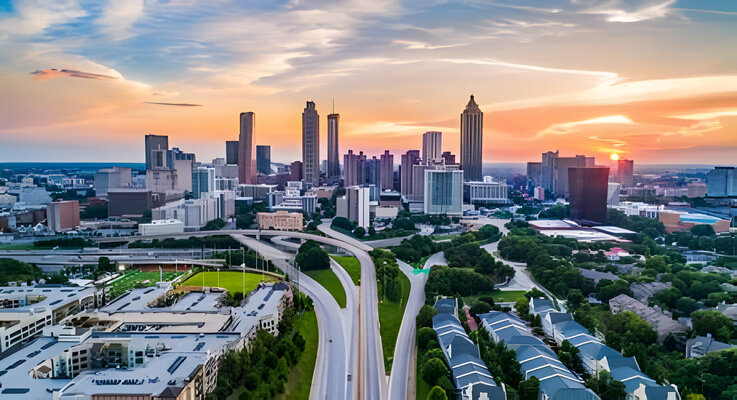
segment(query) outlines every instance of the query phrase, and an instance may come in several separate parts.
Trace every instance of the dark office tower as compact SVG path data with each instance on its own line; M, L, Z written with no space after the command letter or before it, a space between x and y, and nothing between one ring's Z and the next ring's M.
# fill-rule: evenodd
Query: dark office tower
M339 146L339 123L340 115L334 113L328 115L327 120L328 127L327 150L327 171L326 176L329 178L336 179L340 177Z
M300 161L294 161L294 162L290 164L290 181L301 181L303 178L303 163Z
M606 223L609 168L604 166L594 166L590 167L572 167L568 168L569 201L570 201L570 217L574 220L591 222L596 223Z
M555 192L557 184L558 160L559 151L553 152L549 151L542 154L541 171L541 181L538 185L551 192Z
M255 145L255 114L252 112L245 112L240 114L240 128L239 143L238 162L239 184L249 184L256 183L256 163L254 151Z
M394 168L394 164L393 162L394 158L392 154L390 154L388 150L384 150L386 151L380 156L380 186L381 190L394 190L394 173L393 175Z
M147 170L153 169L154 165L152 156L152 152L160 150L168 150L168 136L148 134L149 135L145 135L145 161Z
M460 157L461 169L464 171L463 176L468 181L482 181L483 142L483 114L476 103L472 94L467 105L461 116L461 136Z
M541 166L542 166L541 162L527 162L527 177L529 181L532 181L533 186L540 186L541 180Z
M615 177L615 181L619 183L624 187L634 187L633 176L633 170L634 160L617 160L617 169Z
M583 155L577 155L574 157L558 157L557 162L557 178L555 188L554 190L558 197L566 197L569 193L568 175L567 170L571 167L577 167L594 166L593 157L587 157Z
M366 178L365 183L370 185L372 184L379 188L380 188L381 178L381 165L380 160L375 155L370 159L366 159L365 166L365 172Z
M315 187L319 186L320 173L319 168L320 159L319 154L319 115L316 109L314 101L308 101L302 115L302 148L303 178L306 182L310 183Z
M419 164L420 160L420 150L410 150L401 156L400 181L400 193L403 195L412 195L413 179L412 181L413 166Z
M271 162L270 151L271 149L269 145L256 145L256 157L257 171L265 175L271 174Z
M454 155L449 151L447 151L442 153L441 157L444 165L457 165L455 155Z
M423 142L422 153L423 163L427 165L431 164L432 162L441 157L442 149L442 133L437 131L428 131L423 134Z
M366 156L361 152L358 154L354 154L352 150L349 150L347 154L344 155L344 186L346 187L358 185L363 185L365 182L365 172Z
M226 141L226 164L237 165L238 163L239 141Z

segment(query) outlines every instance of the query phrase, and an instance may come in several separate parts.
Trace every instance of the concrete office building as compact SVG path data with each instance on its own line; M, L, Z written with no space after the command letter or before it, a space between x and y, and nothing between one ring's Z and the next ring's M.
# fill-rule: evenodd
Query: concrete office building
M257 213L257 217L259 229L268 229L290 231L302 231L303 225L303 215L301 212L293 213L281 210L283 211L269 212L261 212Z
M350 149L344 157L344 186L350 186L363 185L366 181L365 173L366 161L366 157L361 151L359 154L355 154Z
M707 174L707 193L709 197L737 197L737 167L716 167Z
M455 155L453 154L449 151L446 151L441 154L441 158L444 165L457 165Z
M192 173L192 193L195 198L200 198L204 193L215 192L215 169L207 167L200 167Z
M168 220L172 219L182 221L184 225L185 230L198 230L208 222L217 218L221 218L221 211L219 198L212 196L205 196L197 199L183 200L173 202L152 210L152 220Z
M634 186L633 177L633 172L634 160L621 159L617 161L617 168L615 176L615 182L619 183L624 187L630 187Z
M423 134L422 138L423 142L422 147L422 159L425 164L429 164L434 161L440 159L442 154L442 132L434 131L428 131Z
M72 201L58 201L47 204L47 224L49 229L55 232L60 232L68 230L72 230L80 226L80 216L79 203L76 199Z
M394 158L392 154L390 154L388 150L386 150L380 157L380 190L394 190L394 161L393 163Z
M401 156L400 177L400 194L407 196L412 194L413 186L413 166L418 165L420 161L420 150L410 150Z
M183 233L184 231L184 222L177 220L172 219L168 220L152 220L151 223L142 223L138 225L139 234L143 236L161 235Z
M308 101L302 115L302 151L303 175L303 179L315 187L319 186L320 178L320 173L319 166L320 162L319 147L319 115L316 109L314 101Z
M609 168L602 166L595 166L591 167L572 167L568 168L570 215L571 219L603 224L606 223Z
M491 176L485 176L483 182L465 182L463 187L464 197L464 202L479 206L490 205L503 205L509 203L508 196L508 187L506 183L494 181Z
M366 229L370 228L370 195L368 187L351 186L346 188L346 194L337 199L336 210L336 215L347 219Z
M542 162L527 162L527 179L532 182L532 186L540 186L541 180Z
M144 189L117 189L108 191L108 213L109 217L116 217L133 216L140 217L146 211L150 211L154 208L162 206L166 203L166 195L163 193L157 193Z
M188 191L192 191L192 179L193 163L191 160L183 159L174 159L173 162L173 169L176 170L177 175L177 179L176 190Z
M153 160L153 151L160 150L168 150L168 136L162 135L157 135L149 134L145 136L145 159L146 169L152 169L154 165Z
M256 179L255 142L255 114L252 112L244 112L240 114L240 128L238 152L238 174L239 182L243 184L255 183Z
M339 179L341 175L339 157L340 159L339 146L339 122L340 118L339 114L333 113L328 115L327 120L328 137L327 140L327 169L326 174L327 178L335 180Z
M178 177L177 170L169 168L154 168L146 171L146 189L152 192L159 192L164 193L168 191L178 190Z
M619 206L619 201L621 185L620 183L612 182L608 182L607 199L607 206Z
M256 145L256 155L257 171L262 174L267 175L271 174L271 146L267 145Z
M101 169L95 173L93 186L97 196L106 196L109 189L118 189L131 187L132 183L131 176L132 176L132 172L131 168L121 167L114 167L108 168Z
M700 182L691 182L686 185L687 192L686 196L689 198L695 198L706 197L708 192L708 187L706 183L698 181Z
M461 115L461 120L460 135L461 139L460 148L460 158L461 168L464 172L465 179L473 181L480 181L482 177L483 147L483 113L479 108L474 99L472 94L468 103L465 109Z
M52 200L49 193L45 187L21 187L18 198L18 202L23 203L27 205L44 205L50 203Z
M300 181L304 178L303 173L303 163L300 161L295 161L290 164L290 176L289 180L292 181Z
M219 205L219 217L225 220L235 217L235 191L219 191L217 190L210 194L218 201Z
M464 170L446 168L425 169L424 188L424 214L430 214L463 215L463 188Z
M239 141L238 140L234 141L226 141L226 165L238 165Z
M539 186L542 186L546 190L554 193L557 185L558 157L559 153L558 151L554 152L549 151L545 153L542 153L541 170L541 180Z
M264 200L268 198L269 193L274 192L278 186L276 185L258 184L242 184L238 186L238 197L249 197L255 200Z

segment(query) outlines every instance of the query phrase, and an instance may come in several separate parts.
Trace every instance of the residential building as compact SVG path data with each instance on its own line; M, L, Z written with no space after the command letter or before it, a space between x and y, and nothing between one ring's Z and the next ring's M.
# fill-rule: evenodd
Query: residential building
M271 174L271 146L265 145L256 145L256 157L257 171L262 174L267 175Z
M114 167L110 168L101 169L95 173L93 186L97 196L106 196L109 189L119 189L131 187L132 183L131 176L132 168L120 167Z
M316 109L314 101L308 101L302 115L302 156L304 180L314 186L319 186L320 180L320 172L319 168L320 160L319 152L320 148L319 141L319 115Z
M594 166L592 167L569 167L568 170L570 210L570 215L571 219L606 224L607 200L609 168L601 166Z
M386 150L380 157L380 187L379 185L381 191L388 190L394 190L394 173L393 175L394 168L393 155L388 152L390 151Z
M651 325L658 335L658 342L662 344L667 334L683 335L686 331L686 327L663 313L659 308L653 307L649 307L645 304L625 294L621 294L613 298L608 302L613 313L618 313L624 311L632 311Z
M461 168L464 172L465 179L472 181L480 181L482 177L483 147L483 113L479 108L474 99L472 94L468 103L465 109L461 115L461 120L460 135L461 139L460 148L460 156Z
M327 144L327 170L326 177L336 180L340 178L341 174L339 156L340 158L339 147L339 128L340 114L333 113L328 115L327 120L328 133Z
M451 371L453 382L458 392L458 399L465 400L506 400L505 386L498 386L481 357L479 349L468 336L457 317L457 305L453 306L446 305L439 300L435 307L438 312L433 318L433 328L436 332L438 341ZM444 303L451 299L443 299Z
M358 154L354 154L352 150L348 150L348 153L344 155L344 186L350 186L363 185L365 182L365 172L366 156L361 152Z
M168 136L162 135L157 135L149 134L145 136L145 158L146 170L153 169L154 167L154 157L153 152L159 150L168 150Z
M375 155L371 158L367 158L365 164L365 184L373 185L380 188L381 178L381 165L380 160Z
M443 168L431 169L425 170L424 188L424 214L430 214L463 215L463 183L464 171L449 167Z
M472 204L477 206L482 205L503 205L509 203L508 196L508 185L504 182L495 182L491 176L485 176L483 182L475 182L471 181L465 182L463 188L464 194L463 198L464 202Z
M615 176L615 181L619 183L624 187L634 187L633 174L633 170L634 160L620 159L617 162L617 168Z
M716 167L707 174L707 191L709 197L733 197L737 196L737 167L725 167Z
M257 173L256 169L255 148L255 114L252 112L242 112L239 117L240 127L238 151L238 174L239 182L243 184L248 184L255 183Z
M544 188L540 186L536 186L534 190L534 199L540 201L545 201L545 190Z
M413 166L418 165L420 161L420 150L410 150L401 156L400 176L400 191L402 195L407 196L412 194L413 186Z
M422 159L424 164L429 164L440 159L442 152L442 132L434 131L428 131L423 134L422 139L423 142L422 147Z
M710 333L706 336L697 336L692 339L688 339L686 343L686 358L698 358L710 353L737 347L737 345L732 345L715 340Z
M193 171L192 178L192 193L195 198L200 198L203 194L213 192L215 191L215 169L207 167L200 167L195 171Z
M184 222L177 220L172 219L168 220L153 220L149 223L140 223L138 226L139 234L143 236L161 235L183 233L184 231Z
M55 232L60 232L74 229L80 227L80 216L79 203L76 199L71 201L58 201L47 204L47 224L49 229Z
M336 210L336 215L342 217L346 218L367 230L370 226L370 196L369 187L351 186L346 188L346 194L337 199Z
M301 231L303 227L303 214L300 212L296 213L292 213L285 211L277 211L272 213L266 212L261 212L257 213L257 217L259 229L267 229L290 231Z
M226 165L238 165L239 143L241 143L237 140L233 141L226 141Z

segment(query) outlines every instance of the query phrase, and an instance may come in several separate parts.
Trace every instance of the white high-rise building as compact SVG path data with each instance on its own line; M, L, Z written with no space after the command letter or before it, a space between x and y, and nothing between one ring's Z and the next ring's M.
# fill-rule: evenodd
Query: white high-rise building
M366 229L370 228L370 191L369 187L350 186L346 188L346 194L342 197L337 199L336 210L336 215L347 219Z
M424 185L424 214L431 214L462 215L463 209L463 187L464 171L455 168L443 167L437 167L437 168L425 170Z
M428 131L423 134L422 157L424 165L429 165L434 161L440 159L442 155L442 133L437 131Z

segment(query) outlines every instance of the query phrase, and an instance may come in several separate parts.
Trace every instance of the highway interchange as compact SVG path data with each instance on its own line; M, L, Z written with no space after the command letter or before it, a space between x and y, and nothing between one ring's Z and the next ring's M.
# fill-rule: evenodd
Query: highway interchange
M375 267L369 253L373 248L366 243L331 229L329 222L324 222L317 227L325 236L299 232L248 230L201 231L145 237L150 240L154 239L200 237L216 235L229 235L244 246L254 250L273 263L294 281L298 282L300 290L312 298L318 322L319 335L318 352L312 383L310 400L335 399L397 400L415 397L416 331L415 319L425 300L424 287L428 275L424 273L415 273L410 265L398 260L400 269L410 281L411 288L396 342L391 375L386 377L379 325L377 288ZM320 284L293 266L294 253L301 241L308 239L340 249L342 253L350 253L358 259L361 267L360 287L355 285L346 271L337 262L332 261L331 268L346 291L346 306L341 308L331 294ZM41 260L45 263L96 263L97 257L104 256L120 260L169 260L186 258L189 250L180 251L167 249L117 249L101 250L2 252L0 257L7 256L31 262ZM524 265L512 265L518 273L507 285L513 289L528 290L536 285L524 271ZM424 268L447 263L442 252L433 255L426 261ZM141 240L140 236L102 239L97 242L119 242ZM497 242L483 247L492 254L496 251ZM496 224L506 233L502 220Z

